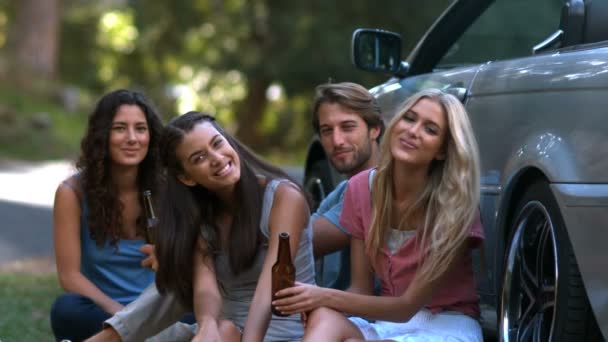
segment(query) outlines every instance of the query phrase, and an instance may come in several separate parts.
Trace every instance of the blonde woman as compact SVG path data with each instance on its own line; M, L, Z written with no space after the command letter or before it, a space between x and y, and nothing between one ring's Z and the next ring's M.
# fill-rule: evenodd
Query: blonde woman
M283 313L308 313L304 340L349 341L365 340L428 341L483 341L479 322L479 302L475 287L471 251L483 242L484 237L478 213L479 193L479 172L478 149L465 109L455 97L437 90L424 90L409 98L391 121L381 145L381 156L377 170L366 170L351 178L347 187L340 223L351 232L351 286L346 292L301 284L279 292L280 299L272 303ZM381 296L373 296L373 274L380 278ZM342 313L353 316L348 319Z

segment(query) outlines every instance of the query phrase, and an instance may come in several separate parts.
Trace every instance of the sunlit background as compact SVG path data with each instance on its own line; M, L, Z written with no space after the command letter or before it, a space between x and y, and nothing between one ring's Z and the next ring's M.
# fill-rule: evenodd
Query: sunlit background
M127 0L0 0L0 157L24 159L74 159L78 153L78 144L94 102L105 92L122 87L141 90L151 97L165 119L192 110L209 111L233 133L259 153L275 161L296 165L301 164L312 133L310 125L310 104L314 86L327 81L355 81L370 87L382 80L382 76L357 71L350 62L350 35L357 27L375 27L401 32L404 36L405 56L450 0L415 1L319 0L284 1L254 0L167 0L163 1Z
M282 0L0 0L0 341L49 341L52 337L49 321L49 311L53 300L61 292L55 271L52 228L52 203L55 189L60 182L74 172L73 163L79 152L79 143L95 103L104 93L121 87L143 91L152 99L165 121L176 115L192 110L206 111L214 115L226 128L258 153L285 168L301 170L308 144L313 136L310 121L310 110L314 87L325 82L355 81L369 88L390 77L357 71L350 62L350 43L352 31L360 27L374 27L400 32L404 37L404 57L451 0Z

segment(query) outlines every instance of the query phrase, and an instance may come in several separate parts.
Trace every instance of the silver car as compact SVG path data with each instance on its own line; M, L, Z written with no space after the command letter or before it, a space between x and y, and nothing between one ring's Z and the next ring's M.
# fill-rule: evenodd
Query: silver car
M447 8L403 62L401 55L401 39L398 34L376 29L359 29L353 35L353 61L358 68L390 75L385 82L372 89L387 119L394 114L396 107L410 95L424 88L440 88L457 96L464 102L473 124L479 144L482 164L481 209L486 236L485 246L476 256L476 270L482 305L482 322L487 334L498 336L501 341L602 341L608 334L608 124L606 118L608 107L608 0L456 0ZM330 166L317 140L310 145L305 174L305 185L318 198L323 197L339 179ZM346 287L349 277L346 271L347 252L327 256L318 266L318 281L325 286ZM404 13L405 20L416 13Z

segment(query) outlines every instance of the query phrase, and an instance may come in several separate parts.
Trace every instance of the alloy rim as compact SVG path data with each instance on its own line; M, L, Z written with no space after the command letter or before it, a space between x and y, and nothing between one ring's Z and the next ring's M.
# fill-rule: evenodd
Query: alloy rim
M317 177L311 177L307 182L305 186L306 190L310 193L314 202L314 208L310 208L315 211L320 203L326 196L325 188L321 179Z
M308 180L305 185L305 188L312 197L313 202L313 206L311 209L312 212L315 212L321 202L326 196L325 189L323 183L321 179L314 176ZM319 284L323 284L324 264L324 258L320 258L315 261L315 266L316 282Z
M516 230L508 250L501 302L501 340L506 342L515 341L552 341L555 319L555 306L558 290L558 260L554 227L551 218L543 204L537 201L532 201L525 206L517 218L515 226Z

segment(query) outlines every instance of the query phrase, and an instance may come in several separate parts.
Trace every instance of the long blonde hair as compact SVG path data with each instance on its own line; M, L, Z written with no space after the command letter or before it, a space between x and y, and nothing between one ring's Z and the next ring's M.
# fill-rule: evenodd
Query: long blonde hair
M458 249L466 241L470 227L477 215L480 192L479 186L480 180L478 146L466 110L456 97L436 89L427 89L413 95L402 104L388 125L386 137L382 141L380 147L380 159L372 185L372 221L366 242L366 250L374 265L380 249L385 244L390 224L393 196L393 158L390 144L392 132L395 126L410 109L419 101L425 98L437 103L442 107L449 127L444 144L446 156L445 161L434 160L429 167L428 181L419 198L402 214L400 223L411 222L415 214L424 213L423 226L417 228L422 259L417 278L430 282L446 272Z

